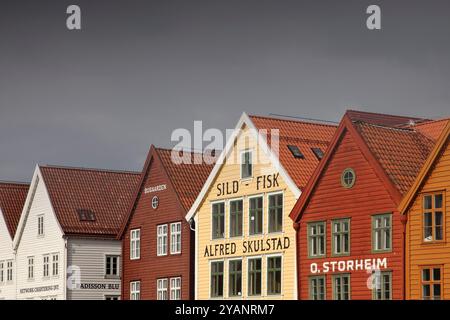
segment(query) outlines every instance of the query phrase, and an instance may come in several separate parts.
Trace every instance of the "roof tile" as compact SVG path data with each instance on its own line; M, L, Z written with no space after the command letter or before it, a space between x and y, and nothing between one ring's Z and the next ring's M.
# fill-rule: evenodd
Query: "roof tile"
M9 232L12 238L14 237L20 218L22 211L27 195L29 187L29 183L4 182L0 182L0 208L3 215Z

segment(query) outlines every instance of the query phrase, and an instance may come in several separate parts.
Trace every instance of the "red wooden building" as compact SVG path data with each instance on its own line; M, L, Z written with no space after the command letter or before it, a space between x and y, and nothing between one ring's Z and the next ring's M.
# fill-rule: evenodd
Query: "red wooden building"
M428 129L434 122L429 120L352 111L347 111L324 157L311 178L291 213L297 233L298 290L300 299L404 299L404 222L397 209L399 203L412 184L432 148L437 137Z
M198 195L212 168L201 160L201 154L188 153L191 164L186 163L180 164L174 163L171 158L171 150L162 149L151 146L141 177L141 181L135 196L135 200L123 225L119 236L122 240L123 246L122 288L122 299L144 300L184 300L193 299L194 289L194 264L193 253L195 237L189 223L185 220L185 216ZM199 163L194 162L195 157Z

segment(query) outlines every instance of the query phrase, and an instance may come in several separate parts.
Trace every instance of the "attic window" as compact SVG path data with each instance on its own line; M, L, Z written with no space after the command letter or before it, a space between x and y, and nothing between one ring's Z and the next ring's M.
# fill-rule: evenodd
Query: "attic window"
M303 159L304 159L304 155L303 155L298 147L299 146L292 145L288 145L289 150L290 150L294 157L294 158Z
M79 220L82 221L95 221L96 219L95 214L92 210L86 209L77 209L77 212L79 216Z
M320 160L322 159L324 155L323 151L319 148L311 148L311 149L319 161Z

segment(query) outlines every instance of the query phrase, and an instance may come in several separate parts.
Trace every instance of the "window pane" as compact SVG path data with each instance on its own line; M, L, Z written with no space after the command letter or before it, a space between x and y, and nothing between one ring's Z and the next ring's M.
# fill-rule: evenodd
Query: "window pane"
M424 197L424 209L432 209L432 197L429 195L425 196Z
M438 194L436 195L435 196L435 208L440 209L438 208L442 208L443 199L443 195L442 194Z
M441 268L434 268L433 271L433 280L435 281L439 281L441 280L440 269Z
M430 287L430 285L423 285L423 290L422 288L423 294L423 298L426 300L428 300L430 297L431 292Z
M422 281L429 281L431 280L430 275L430 269L423 269L422 272Z
M441 285L439 284L434 284L433 287L433 295L434 299L439 300L440 300L441 294Z

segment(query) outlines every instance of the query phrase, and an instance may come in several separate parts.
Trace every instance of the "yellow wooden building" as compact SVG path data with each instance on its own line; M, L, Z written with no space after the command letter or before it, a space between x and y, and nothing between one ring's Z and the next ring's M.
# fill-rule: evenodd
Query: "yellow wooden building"
M185 218L195 226L195 299L297 299L296 258L296 233L288 216L306 183L322 156L336 128L331 125L266 117L250 116L244 113L241 117L195 203Z
M450 149L449 144L450 136L450 121L447 119L436 122L435 127L429 133L438 137L437 143L423 167L414 184L402 201L399 211L404 215L406 221L406 248L405 263L406 285L406 299L419 300L417 299L430 300L450 299Z

